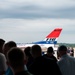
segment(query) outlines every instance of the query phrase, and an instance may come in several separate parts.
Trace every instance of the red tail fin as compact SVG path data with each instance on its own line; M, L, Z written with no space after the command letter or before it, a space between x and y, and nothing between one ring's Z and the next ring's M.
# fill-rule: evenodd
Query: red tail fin
M53 30L46 38L55 38L59 37L60 34L62 30L62 28L57 28Z

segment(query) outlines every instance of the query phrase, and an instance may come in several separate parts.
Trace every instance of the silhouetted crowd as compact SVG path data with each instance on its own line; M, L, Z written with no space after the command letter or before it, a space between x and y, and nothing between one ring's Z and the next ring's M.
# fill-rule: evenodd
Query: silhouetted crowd
M31 47L27 46L29 47L26 47L23 51L21 48L17 47L17 46L16 42L11 40L7 42L3 39L0 39L0 75L75 75L75 62L74 53L74 49L72 48L69 49L64 45L59 46L57 50L57 57L54 56L54 51L52 47L48 47L47 50L46 54L43 54L42 56L42 50L40 46L38 45L36 45L36 44Z

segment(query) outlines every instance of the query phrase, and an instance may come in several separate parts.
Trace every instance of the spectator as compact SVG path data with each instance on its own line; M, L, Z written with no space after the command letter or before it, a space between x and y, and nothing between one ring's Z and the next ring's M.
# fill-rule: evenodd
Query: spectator
M3 53L3 50L2 49L5 42L5 40L0 38L0 53Z
M58 61L58 65L62 73L62 75L75 75L75 58L71 56L70 57L67 53L67 47L63 45L61 45L60 47L59 45L58 51L60 55L60 60Z
M57 63L57 59L54 55L54 51L52 47L48 47L47 52L47 54L42 55L49 58L50 58L56 61Z
M70 56L73 56L74 58L74 50L71 46L70 51Z
M17 47L17 46L16 42L12 41L9 41L5 43L3 47L3 52L5 55L6 57L7 52L13 47Z
M60 55L57 49L57 60L61 59L60 58Z
M14 47L9 50L11 51L8 51L7 56L7 62L12 70L14 75L33 75L31 74L26 70L25 70L24 64L25 65L26 58L24 53L20 48Z
M6 59L5 55L3 54L3 50L2 49L5 42L5 40L4 39L0 39L0 75L6 74L5 73L6 69L7 71Z
M67 47L67 54L70 55L70 47Z
M59 68L57 64L54 60L46 58L47 57L42 56L42 50L40 46L38 45L33 45L31 49L31 53L34 59L33 63L30 65L28 69L29 71L30 72L35 75L61 75L60 69Z
M26 63L27 69L32 62L33 62L33 58L30 52L31 52L31 47L26 47L24 50L24 52L26 56L27 60L27 65Z
M17 47L16 42L12 41L9 41L5 43L3 47L3 51L6 57L8 51L12 48L15 47ZM8 67L5 73L5 75L13 75L13 73L9 66L10 65L7 65ZM7 60L7 57L6 58Z
M5 73L7 69L6 60L6 59L5 55L2 53L0 53L0 75L6 74Z

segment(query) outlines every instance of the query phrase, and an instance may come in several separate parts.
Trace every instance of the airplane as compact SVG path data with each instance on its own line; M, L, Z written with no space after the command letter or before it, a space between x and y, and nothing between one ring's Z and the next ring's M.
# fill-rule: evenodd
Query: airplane
M62 28L55 28L52 32L47 35L43 41L34 42L25 44L24 43L22 44L18 43L17 46L18 47L22 48L23 49L26 47L30 46L30 47L36 44L40 46L42 46L40 47L44 49L45 47L46 49L51 46L52 46L54 50L57 50L57 45L56 47L57 43L57 40L62 30Z

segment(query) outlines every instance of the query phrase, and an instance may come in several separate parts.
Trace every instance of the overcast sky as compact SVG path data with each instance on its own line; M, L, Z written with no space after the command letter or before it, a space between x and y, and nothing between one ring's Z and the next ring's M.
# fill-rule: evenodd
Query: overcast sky
M0 38L2 38L6 40L7 41L12 40L18 43L27 43L37 41L44 40L47 35L55 28L61 28L63 29L58 39L58 43L75 43L75 0L0 0Z

